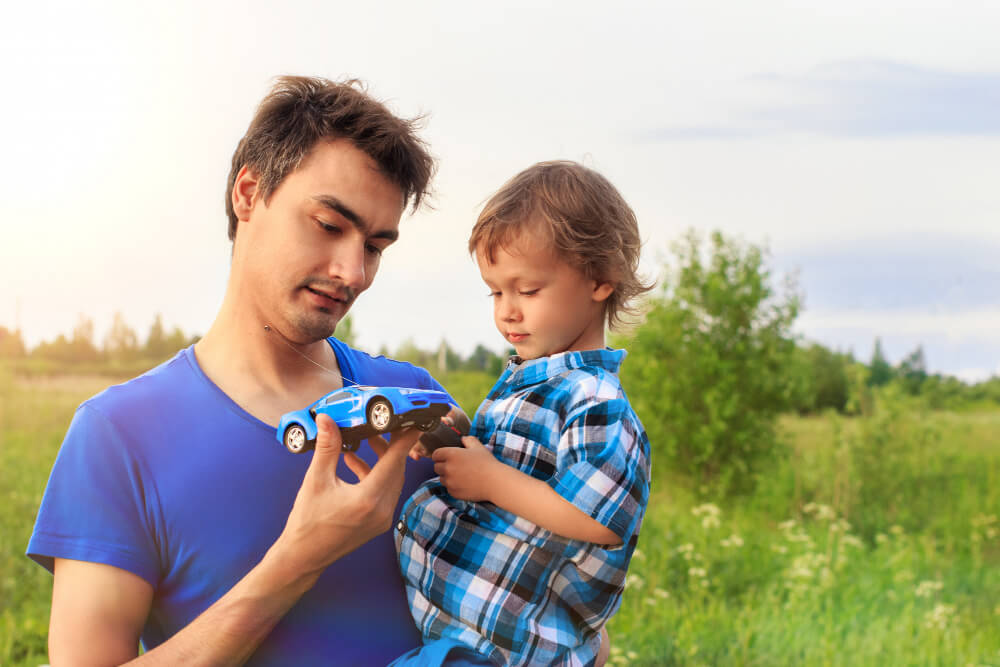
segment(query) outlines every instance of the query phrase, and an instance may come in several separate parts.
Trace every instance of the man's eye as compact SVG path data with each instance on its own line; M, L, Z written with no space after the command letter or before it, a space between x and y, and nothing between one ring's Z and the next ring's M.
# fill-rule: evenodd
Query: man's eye
M340 229L338 226L327 223L321 220L317 219L316 221L320 228L324 231L330 233L336 233L340 231Z
M377 256L381 256L383 252L383 248L370 244L366 246L366 250L369 254Z

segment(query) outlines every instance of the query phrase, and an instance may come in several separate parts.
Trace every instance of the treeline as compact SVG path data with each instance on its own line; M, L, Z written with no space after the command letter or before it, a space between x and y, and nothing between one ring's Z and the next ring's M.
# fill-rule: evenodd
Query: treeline
M0 359L19 360L35 360L48 363L54 369L81 367L91 370L103 364L120 367L159 363L199 340L200 336L187 334L177 326L168 332L160 315L156 316L146 335L142 337L125 321L121 313L116 313L109 329L100 341L96 336L93 320L80 314L77 324L69 335L60 334L53 340L41 342L31 349L25 344L20 331L0 326ZM382 349L379 353L394 358L411 362L424 367L437 375L459 371L486 373L493 376L499 375L506 358L480 344L467 356L460 355L444 341L434 350L423 350L409 339L394 350ZM366 349L362 342L356 340L352 319L349 315L339 325L335 335L350 344Z
M121 313L116 313L107 332L99 341L96 336L93 320L83 315L79 316L77 323L69 335L59 334L54 340L41 342L32 348L25 346L20 330L10 330L0 325L0 358L20 360L37 360L62 367L71 366L84 366L91 368L102 365L127 366L144 362L158 363L169 358L179 350L197 341L199 336L185 334L178 326L169 331L164 326L161 315L157 315L144 338L140 338L136 331L126 323Z
M882 387L895 387L902 395L918 398L928 409L955 409L983 403L1000 405L1000 378L996 377L974 384L969 384L952 376L927 372L925 356L922 346L918 346L894 365L887 360L880 339L876 338L870 360L866 363L855 360L852 353L835 352L816 343L799 343L789 371L798 381L789 408L801 414L812 414L830 410L847 415L860 415L870 409L875 390Z

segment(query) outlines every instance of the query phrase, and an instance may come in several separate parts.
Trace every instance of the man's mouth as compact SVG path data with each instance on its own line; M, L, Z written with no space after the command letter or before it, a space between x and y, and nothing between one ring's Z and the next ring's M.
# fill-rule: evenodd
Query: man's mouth
M326 302L330 305L338 304L347 305L351 302L352 296L349 289L341 292L328 292L311 287L306 286L305 289L312 294L317 296L321 301Z

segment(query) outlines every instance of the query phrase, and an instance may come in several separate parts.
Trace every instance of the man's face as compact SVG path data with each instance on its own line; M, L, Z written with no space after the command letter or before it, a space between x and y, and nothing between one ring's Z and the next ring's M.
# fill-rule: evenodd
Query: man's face
M400 188L379 172L373 160L347 140L320 141L299 167L286 177L265 203L257 193L245 217L241 215L234 250L234 270L241 269L244 289L238 303L254 310L262 325L276 326L288 339L305 344L330 336L357 296L371 285L383 252L396 239L405 201Z

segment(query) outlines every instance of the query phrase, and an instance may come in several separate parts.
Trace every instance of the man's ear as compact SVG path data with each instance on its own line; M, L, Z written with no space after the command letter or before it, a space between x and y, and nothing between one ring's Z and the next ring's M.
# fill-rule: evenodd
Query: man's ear
M595 287L592 296L592 300L599 302L605 301L614 291L614 285L606 282L604 283L595 283Z
M242 222L249 219L251 211L258 200L258 175L251 167L244 165L237 174L231 194L233 209L238 220Z

